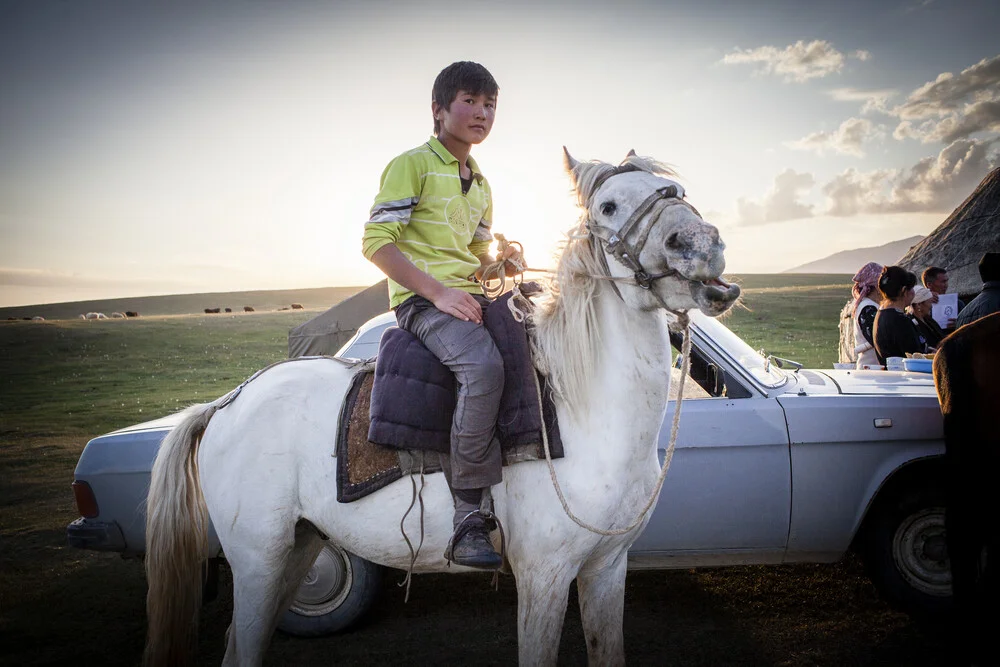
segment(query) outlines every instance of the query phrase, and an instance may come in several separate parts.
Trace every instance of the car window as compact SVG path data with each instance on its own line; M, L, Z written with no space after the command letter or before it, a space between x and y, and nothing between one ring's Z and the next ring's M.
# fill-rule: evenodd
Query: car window
M691 312L691 320L703 334L712 341L736 362L748 372L753 379L766 387L771 388L783 385L787 380L785 373L774 365L770 363L741 338L716 319L705 316L698 312Z

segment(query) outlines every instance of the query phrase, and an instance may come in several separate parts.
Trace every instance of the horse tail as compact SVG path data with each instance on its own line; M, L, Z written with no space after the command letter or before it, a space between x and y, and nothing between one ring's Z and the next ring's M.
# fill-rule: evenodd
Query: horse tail
M197 460L198 447L208 423L218 408L215 403L190 407L188 416L163 440L153 466L147 502L145 567L148 581L147 608L148 633L143 658L144 666L189 664L197 639L198 617L202 595L202 567L207 555L208 512L201 486Z

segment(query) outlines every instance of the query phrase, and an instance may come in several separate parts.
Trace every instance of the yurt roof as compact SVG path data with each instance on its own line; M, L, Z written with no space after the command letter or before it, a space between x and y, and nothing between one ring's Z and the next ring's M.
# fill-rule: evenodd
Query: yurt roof
M949 274L949 290L966 296L978 293L983 286L978 271L978 262L985 252L1000 252L1000 167L990 172L966 200L954 210L950 216L929 235L905 254L898 264L919 275L931 265L947 269Z

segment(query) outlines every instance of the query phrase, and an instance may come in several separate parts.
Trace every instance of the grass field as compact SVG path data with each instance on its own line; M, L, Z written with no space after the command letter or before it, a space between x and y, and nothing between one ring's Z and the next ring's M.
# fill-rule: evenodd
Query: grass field
M317 313L298 310L227 315L164 315L131 320L0 322L0 593L0 664L41 665L71 661L84 664L137 664L143 640L145 586L141 563L66 547L65 526L77 516L69 487L74 467L86 440L101 433L168 414L190 403L214 399L263 366L287 356L287 331ZM633 664L740 665L942 664L942 647L936 631L926 631L880 602L854 558L837 565L635 573L630 575L626 615L626 646ZM469 586L438 575L417 578L414 601L403 606L394 576L389 578L371 624L349 634L309 642L277 635L268 657L272 664L394 664L404 654L417 665L432 661L459 664L509 664L516 660L513 580L505 577L497 594L477 578ZM744 306L726 317L726 323L755 347L817 367L828 367L836 358L837 315L849 292L846 276L743 276ZM232 597L224 588L221 599L205 608L200 664L218 664ZM572 602L563 638L563 664L580 664L585 658L578 614ZM486 662L468 660L470 641L490 647ZM487 632L470 637L463 631L471 616ZM299 301L295 294L284 294L284 301Z
M287 356L287 331L317 314L316 310L289 310L274 312L143 316L136 319L87 321L78 319L50 320L44 322L0 321L0 410L3 416L2 431L26 434L94 434L162 416L190 404L210 400L230 390L258 369ZM849 280L839 276L777 275L736 278L744 287L743 305L734 309L723 321L755 348L814 367L830 367L836 356L838 314L849 292ZM182 310L207 301L202 295L190 295L165 307L158 302L176 297L148 298L146 308ZM282 291L280 298L287 302L306 295Z

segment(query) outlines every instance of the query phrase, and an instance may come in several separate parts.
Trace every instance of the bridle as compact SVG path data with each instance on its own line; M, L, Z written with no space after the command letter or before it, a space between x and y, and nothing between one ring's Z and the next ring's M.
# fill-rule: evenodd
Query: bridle
M621 295L615 282L623 280L612 276L605 256L609 254L633 273L634 284L645 290L650 290L653 282L659 279L679 274L678 270L668 267L664 272L651 274L640 264L639 257L651 232L663 210L667 207L680 204L689 207L697 216L702 217L694 207L679 197L676 185L668 185L654 191L635 209L620 229L616 230L599 224L588 214L585 224L590 236L599 240L604 252L598 253L605 272L617 294ZM623 164L615 167L598 178L591 189L595 194L606 181L619 174L641 170L632 164ZM654 221L639 230L639 223L651 212L656 214L649 217ZM630 238L634 231L638 234L634 243Z

